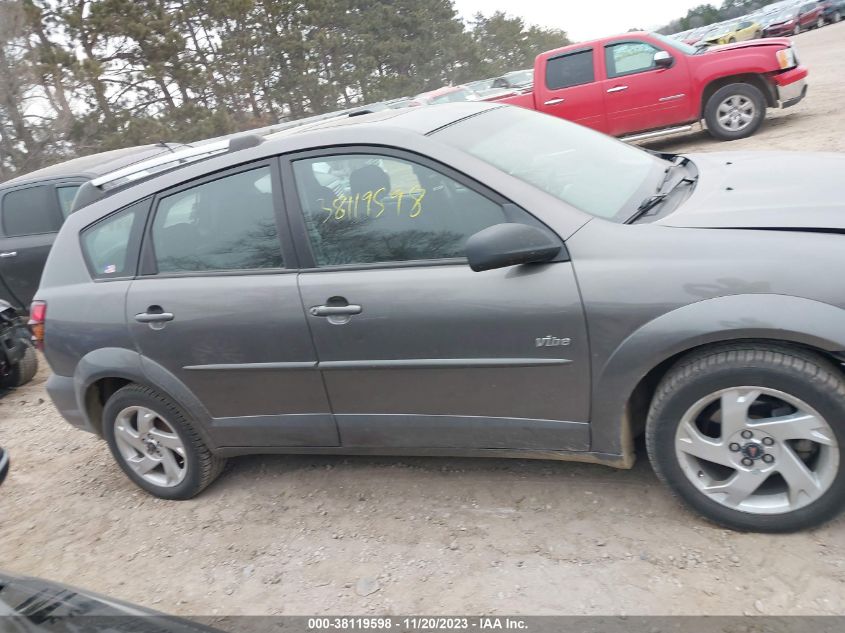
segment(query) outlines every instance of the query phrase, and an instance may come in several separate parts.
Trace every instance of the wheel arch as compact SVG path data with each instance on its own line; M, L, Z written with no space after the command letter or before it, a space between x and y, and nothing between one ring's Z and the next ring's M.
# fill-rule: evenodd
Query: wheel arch
M591 423L591 450L623 455L623 462L633 462L633 440L641 429L656 386L669 369L681 358L704 348L721 344L751 341L790 344L821 354L841 368L845 356L838 355L845 350L845 310L825 303L790 296L761 294L720 297L687 305L662 315L644 324L628 336L594 375Z
M704 88L699 106L699 118L704 118L706 105L713 94L723 87L735 83L746 83L754 86L759 89L765 98L767 107L777 107L777 96L773 85L762 75L758 73L741 73L713 79Z
M74 374L74 389L78 405L89 427L102 437L102 416L105 403L117 390L131 383L148 387L170 398L194 420L198 422L197 431L210 449L216 448L208 432L212 417L194 394L175 376L165 368L135 351L123 348L102 348L91 352L81 359Z

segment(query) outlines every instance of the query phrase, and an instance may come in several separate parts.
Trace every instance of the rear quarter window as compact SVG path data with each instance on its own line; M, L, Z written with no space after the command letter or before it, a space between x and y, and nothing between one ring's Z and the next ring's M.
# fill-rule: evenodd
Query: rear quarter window
M149 200L134 204L103 219L83 229L80 236L83 253L91 275L96 279L120 278L134 275L136 271L141 230L149 205Z

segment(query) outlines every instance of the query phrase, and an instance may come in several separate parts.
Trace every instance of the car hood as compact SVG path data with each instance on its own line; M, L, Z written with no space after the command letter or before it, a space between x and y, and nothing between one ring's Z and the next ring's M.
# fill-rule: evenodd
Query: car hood
M789 38L770 38L762 40L763 39L752 40L717 46L709 49L705 52L701 53L703 56L714 55L727 51L756 47L789 47L791 44Z
M832 153L792 152L716 152L687 155L699 170L699 180L692 195L672 213L657 220L657 224L680 227L770 229L845 233L845 180L841 177L845 170L845 155Z

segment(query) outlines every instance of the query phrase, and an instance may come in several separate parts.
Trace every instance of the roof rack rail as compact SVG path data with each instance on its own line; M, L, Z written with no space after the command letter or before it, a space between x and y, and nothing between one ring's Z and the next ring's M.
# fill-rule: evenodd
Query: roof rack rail
M80 199L81 205L74 201L74 211L105 196L105 191L161 172L228 152L234 152L257 146L265 140L292 130L310 127L327 120L347 116L355 116L371 113L365 108L334 112L270 126L235 136L230 135L179 150L172 150L155 157L135 163L95 178L86 183L84 200Z

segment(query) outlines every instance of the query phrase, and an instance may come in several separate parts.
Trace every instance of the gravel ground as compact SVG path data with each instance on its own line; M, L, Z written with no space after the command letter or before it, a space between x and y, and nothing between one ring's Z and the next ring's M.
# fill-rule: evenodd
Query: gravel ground
M34 383L0 398L0 443L12 452L12 471L0 494L0 569L54 579L176 614L412 614L845 614L845 519L816 530L788 536L745 535L715 528L678 506L657 482L643 454L632 472L585 464L502 460L260 456L232 460L222 478L197 499L184 502L159 501L135 489L112 461L104 443L63 423L44 392L47 370L43 367ZM775 113L755 137L724 145L699 132L648 145L672 151L746 149L845 150L845 93L840 52L845 52L845 22L796 37L802 60L811 69L809 98L794 108Z

